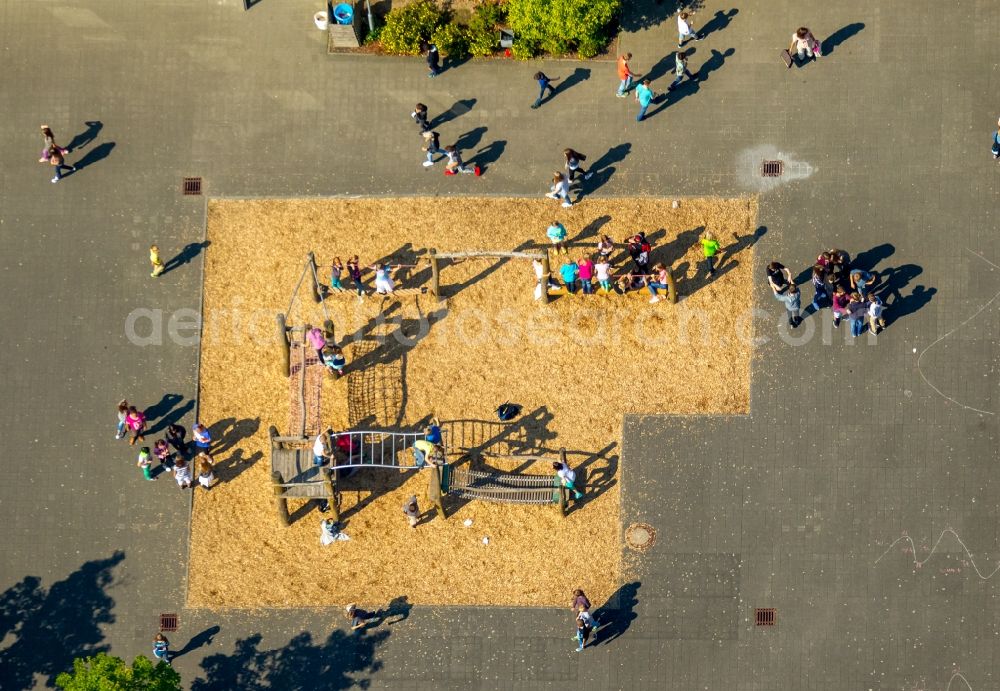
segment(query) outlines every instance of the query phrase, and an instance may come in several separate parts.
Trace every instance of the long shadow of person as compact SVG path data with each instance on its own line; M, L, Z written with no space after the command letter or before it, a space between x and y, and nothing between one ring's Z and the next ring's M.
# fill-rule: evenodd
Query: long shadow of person
M931 287L930 289L918 284L910 295L898 299L894 299L891 303L886 303L886 308L884 315L887 327L900 318L916 312L929 302L938 289Z
M484 126L480 126L462 134L455 143L455 147L460 151L466 151L478 146L484 134L487 132L488 128Z
M715 14L708 22L706 22L698 34L703 38L713 33L724 30L728 26L732 19L740 11L734 7L727 12L719 10Z
M79 160L72 164L78 171L83 169L102 160L108 156L115 147L115 142L105 142L90 150Z
M211 643L220 630L219 626L215 625L197 634L187 642L184 647L177 651L170 654L171 660L182 656L195 650Z
M470 111L476 103L475 98L456 101L453 106L439 115L432 119L429 123L432 129L451 121L464 114Z
M560 83L556 85L555 93L550 95L547 99L543 100L543 103L552 98L557 94L561 93L590 78L591 74L591 70L587 68L578 67Z
M878 263L892 255L896 248L890 243L884 243L860 253L854 258L851 264L851 269L860 269L868 271L875 271Z
M484 147L480 148L471 158L468 162L479 166L482 172L485 172L490 165L498 160L502 155L507 144L507 140L497 140Z
M96 137L103 127L102 121L86 121L87 129L82 133L75 135L67 147L71 152L84 147L96 139Z
M607 644L624 634L631 624L638 617L634 610L638 603L637 592L641 586L641 582L635 581L620 587L611 597L608 601L594 612L594 617L601 623L591 645Z
M386 617L399 617L391 621L386 621L387 625L392 625L398 623L407 619L413 606L408 601L408 597L404 595L393 599L388 605L385 611Z
M615 146L610 149L592 163L588 171L593 173L591 179L580 183L581 193L588 194L600 188L610 179L616 170L612 164L623 161L629 154L631 150L631 144L626 142Z
M212 242L207 240L206 241L187 244L180 253L169 259L164 265L164 269L161 275L190 262L200 253L202 249L207 248Z
M822 53L824 57L831 55L837 47L847 40L855 35L865 28L865 24L860 22L847 25L836 31L821 42L822 49Z
M146 435L152 435L178 420L189 410L193 408L193 398L188 405L175 411L175 407L184 400L184 396L180 394L169 393L163 395L160 401L143 410L147 423Z
M682 82L675 90L666 92L657 97L657 102L661 104L654 110L648 113L646 118L652 117L669 107L675 105L688 96L699 92L702 84L708 80L712 72L716 71L723 66L727 58L735 54L735 48L730 48L723 52L713 49L711 57L703 64L696 74L695 79Z

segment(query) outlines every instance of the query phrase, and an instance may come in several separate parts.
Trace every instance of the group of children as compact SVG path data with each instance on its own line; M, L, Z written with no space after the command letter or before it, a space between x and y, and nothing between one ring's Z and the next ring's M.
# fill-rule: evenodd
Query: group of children
M209 452L212 442L210 433L204 425L197 423L193 429L193 443L197 452L192 458L192 452L186 440L186 429L178 424L170 424L166 429L164 437L157 440L152 447L141 446L136 465L141 469L146 480L157 480L152 469L157 461L165 473L172 473L180 489L189 489L192 485L192 471L197 472L198 483L208 490L215 483L214 463ZM123 399L117 406L116 439L121 440L129 433L131 446L145 440L146 424L146 415Z
M875 336L885 325L883 300L874 292L879 280L878 273L852 267L847 253L838 249L830 249L819 254L811 272L810 281L814 290L814 297L810 307L813 313L829 305L833 314L833 324L837 328L842 320L847 319L850 325L851 335L857 337L863 334L866 328ZM774 296L785 304L789 325L796 329L801 323L801 293L789 270L778 262L771 262L766 268L767 280Z
M582 589L576 589L573 593L573 598L570 610L574 611L576 628L575 638L577 642L576 652L581 652L585 647L592 633L595 633L600 626L600 622L590 614L590 610L592 605Z
M383 262L377 262L369 266L361 266L358 255L354 255L344 264L339 257L335 257L331 265L330 289L341 293L349 289L345 287L343 279L345 272L352 282L355 291L359 298L367 294L362 275L363 271L370 270L375 273L375 292L379 295L392 295L395 288L393 277L395 273L400 267Z
M418 102L411 116L420 129L423 144L422 149L427 156L423 163L424 167L434 166L436 154L447 159L444 174L450 176L458 174L458 173L480 175L482 171L478 165L474 165L470 168L462 160L461 153L455 144L446 146L442 149L440 145L440 136L438 132L434 131L428 119L427 105Z
M650 265L652 246L643 231L622 240L632 262L632 270L613 274L611 270L615 244L608 235L600 235L593 255L583 255L576 261L566 256L557 270L561 284L550 276L547 281L546 289L563 289L569 293L576 293L578 288L585 294L595 293L595 286L606 293L614 291L620 294L644 287L649 291L651 304L664 299L657 291L667 291L672 281L669 268L661 262ZM722 246L711 231L706 231L699 240L704 257L709 279L715 275ZM546 234L556 254L569 255L566 247L567 231L563 224L554 220L546 230ZM542 261L536 259L533 263L537 281L535 297L539 299L545 277Z
M306 335L310 344L316 351L320 364L324 365L332 376L339 378L345 375L346 359L342 348L336 344L332 334L328 333L320 328L308 328Z

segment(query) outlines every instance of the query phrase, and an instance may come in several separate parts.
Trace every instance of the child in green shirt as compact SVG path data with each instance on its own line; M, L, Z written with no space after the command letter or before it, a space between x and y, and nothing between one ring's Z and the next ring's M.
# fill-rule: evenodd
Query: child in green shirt
M721 248L720 244L711 231L706 231L700 241L707 264L709 277L714 276L716 269L716 256Z

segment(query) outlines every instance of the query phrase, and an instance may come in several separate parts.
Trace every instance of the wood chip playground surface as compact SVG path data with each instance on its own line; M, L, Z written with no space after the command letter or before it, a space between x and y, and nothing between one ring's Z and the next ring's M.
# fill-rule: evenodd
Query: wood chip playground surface
M629 468L621 453L621 425L625 413L728 414L748 412L751 347L748 315L756 199L681 199L677 209L668 199L590 198L568 210L545 198L400 198L390 199L210 200L208 207L199 418L222 438L215 454L219 485L194 494L187 601L190 608L338 606L350 601L379 606L404 595L413 604L565 606L572 589L581 586L596 603L612 595L623 577L619 479ZM290 325L321 324L328 313L347 358L348 376L322 382L321 418L335 429L418 429L432 414L447 422L451 446L485 444L499 454L556 453L561 446L588 477L587 498L563 519L555 508L452 501L448 520L427 516L414 531L402 513L402 503L415 493L426 510L427 473L367 469L350 478L341 509L348 540L321 547L318 512L312 503L290 501L294 524L283 528L275 515L269 478L268 425L289 434L290 383L281 370L274 315L286 311L309 250L316 254L321 282L328 282L330 260L358 254L365 266L382 259L405 266L396 273L396 297L332 293L324 300L327 314L312 300L307 279L287 317ZM642 229L653 244L652 260L672 265L681 302L649 304L647 291L627 295L555 296L548 306L534 301L535 276L530 261L481 259L441 263L442 302L428 293L431 272L422 252L546 250L545 228L555 219L567 226L571 258L593 254L599 233L620 241ZM718 276L708 282L698 239L706 227L726 246ZM522 405L522 415L509 428L499 429L493 409L507 400ZM548 473L551 469L497 459L489 466L508 471ZM620 247L613 265L626 267L628 256ZM550 251L554 274L563 258ZM364 277L370 294L375 283L369 270Z

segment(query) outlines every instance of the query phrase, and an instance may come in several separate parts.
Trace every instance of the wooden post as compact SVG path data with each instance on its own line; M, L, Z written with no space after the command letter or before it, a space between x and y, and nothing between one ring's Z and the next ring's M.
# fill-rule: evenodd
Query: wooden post
M286 323L286 319L284 314L278 313L276 317L276 321L282 360L282 371L285 377L290 376L290 343Z
M318 281L317 267L315 257L313 252L309 252L307 257L310 267L310 274L314 301L318 303L322 302L323 296L321 287Z
M339 522L340 520L339 507L336 496L335 473L334 469L330 468L322 468L323 481L328 497L328 501L329 507L332 513L332 517L334 521Z
M431 291L436 299L440 300L440 288L439 261L437 255L436 249L431 248L429 251L429 257L432 274L431 278L432 280Z
M674 278L672 275L672 269L668 267L666 273L668 289L668 299L671 304L676 304L678 299L676 286Z
M547 304L549 301L548 289L550 278L550 262L548 252L545 251L544 256L541 260L542 266L542 275L541 280L542 284L541 299L542 304Z
M291 522L287 504L287 500L284 496L284 489L281 485L285 484L283 478L279 471L274 471L270 474L273 486L275 504L279 520L283 526L289 526Z
M559 484L558 501L558 508L561 517L565 517L567 510L567 491L560 480Z
M324 336L328 343L335 343L335 330L334 325L331 319L326 319L324 322Z
M427 498L435 507L439 516L443 519L447 518L443 503L443 499L441 467L432 463L430 466L429 481L427 493Z

